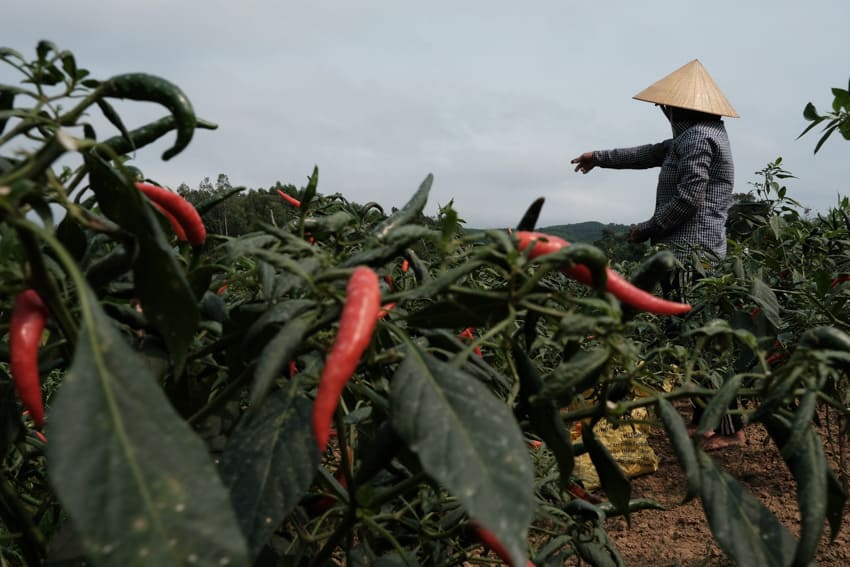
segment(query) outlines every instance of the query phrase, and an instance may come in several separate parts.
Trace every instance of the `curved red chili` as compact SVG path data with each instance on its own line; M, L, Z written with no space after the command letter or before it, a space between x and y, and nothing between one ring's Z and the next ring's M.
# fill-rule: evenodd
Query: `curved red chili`
M476 524L474 528L480 540L505 562L510 566L512 562L510 555L501 542L494 534L485 528ZM526 567L534 567L534 563L530 560L527 560Z
M157 203L152 201L152 203L168 220L175 234L180 241L187 241L188 239L185 231L175 216L162 206Z
M16 295L10 323L10 363L11 373L20 399L32 418L37 427L41 428L44 423L44 412L38 368L38 351L47 316L47 309L37 293L30 289Z
M373 331L376 325L381 307L381 296L378 275L368 267L360 266L355 269L347 284L345 304L342 311L337 337L326 360L313 406L312 423L319 451L324 452L327 446L333 416L344 387L354 372L364 351L370 342Z
M607 268L607 280L606 291L612 294L622 302L636 309L657 314L668 315L676 315L685 313L693 309L689 304L669 301L651 294L634 286L615 271ZM538 232L524 231L517 231L520 250L525 250L529 245L534 244L530 257L534 258L554 252L571 244L567 241L558 237ZM592 285L592 276L589 268L581 264L561 270L567 275L586 285Z
M277 191L282 198L294 207L299 208L301 207L301 202L296 198L291 196L280 189L277 189Z
M187 239L194 247L204 243L206 236L206 230L202 220L194 206L177 193L150 183L136 182L135 186L142 192L155 204L160 206L174 216L178 223L184 231Z

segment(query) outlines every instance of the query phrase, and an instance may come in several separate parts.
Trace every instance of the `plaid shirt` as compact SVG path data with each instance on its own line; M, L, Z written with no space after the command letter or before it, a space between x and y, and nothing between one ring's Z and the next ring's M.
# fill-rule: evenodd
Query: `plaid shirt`
M592 152L595 164L604 168L627 169L642 169L661 166L658 181L654 214L650 220L636 225L637 229L643 236L651 238L653 243L666 243L682 263L690 263L691 251L702 249L709 251L718 258L726 257L725 225L733 188L734 170L731 149L723 122L719 119L673 123L673 138L657 143L628 148Z

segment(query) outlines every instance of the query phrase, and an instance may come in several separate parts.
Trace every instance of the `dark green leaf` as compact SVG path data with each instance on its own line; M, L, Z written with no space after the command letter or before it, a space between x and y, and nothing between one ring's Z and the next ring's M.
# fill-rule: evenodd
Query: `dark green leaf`
M314 169L311 175L308 179L308 183L302 194L301 199L302 208L306 208L308 204L312 201L316 194L318 181L318 167L314 165Z
M219 564L244 565L247 560L246 546L230 504L230 499L202 442L174 410L140 356L132 351L96 302L88 288L80 290L82 326L72 364L51 406L47 452L49 478L65 508L69 513L93 561L99 565L154 565Z
M269 302L274 296L274 291L276 275L273 267L261 260L257 262L257 277L262 297Z
M177 374L182 367L200 317L196 301L184 270L166 239L152 208L144 203L140 192L125 182L118 173L96 156L88 155L85 160L90 172L91 185L97 197L98 203L106 216L136 236L139 244L139 254L134 267L134 284L146 316L163 337L169 349Z
M787 457L785 449L791 437L795 433L793 424L775 414L765 419L765 427L776 445L782 450L783 457L797 485L797 498L800 511L800 536L795 557L794 565L801 566L809 565L817 549L820 538L824 528L824 521L830 516L830 504L829 469L826 463L821 440L809 422L802 427L804 434L798 443L798 449ZM839 498L842 508L844 500ZM843 512L839 512L839 523ZM835 532L838 526L833 526Z
M782 523L755 497L726 472L718 467L704 452L697 451L701 472L700 494L703 506L710 528L720 548L739 565L767 567L786 567L790 565L796 549L796 542Z
M815 414L818 396L816 390L807 390L801 399L790 428L790 434L788 438L781 448L782 457L787 460L789 458L796 455L801 448L802 441L807 438L812 421Z
M805 105L803 112L804 119L811 121L817 120L822 117L820 117L813 103L810 102Z
M808 125L797 137L796 139L800 138L813 129L828 117L823 116L819 117Z
M574 539L574 543L577 551L581 557L583 559L595 567L625 567L625 563L619 552L614 544L610 539L606 531L600 527L595 527L592 532L592 536L587 536L583 535Z
M78 77L78 71L75 60L74 56L71 52L67 51L63 51L60 57L62 68L69 78L76 80Z
M533 470L521 431L508 408L483 385L464 372L420 350L413 344L391 381L391 399L392 423L399 435L419 458L425 471L456 497L472 519L491 532L507 549L516 565L525 564L527 532L534 506L533 489Z
M660 416L670 439L671 444L686 477L686 493L683 503L688 501L699 494L700 480L700 470L692 438L689 435L684 421L679 413L667 399L659 397L658 406Z
M817 143L815 147L814 152L816 154L822 146L831 135L835 129L839 127L840 123L837 119L830 121L829 125L826 127L822 136Z
M827 468L827 518L830 525L831 535L831 541L834 541L838 534L844 517L844 508L848 497L847 493L842 484L832 469Z
M405 293L405 299L409 299L433 296L462 280L462 278L486 265L487 262L480 260L470 260L428 279L415 288Z
M697 429L696 435L701 435L707 432L715 430L719 425L722 418L726 413L731 403L736 397L742 381L742 375L736 374L728 379L724 385L714 394L705 408Z
M99 99L95 102L110 123L118 129L120 133L128 142L132 143L132 140L120 116L111 105L104 99Z
M9 375L0 367L0 460L4 457L11 444L17 437L20 431L21 427L20 413L18 408L16 392Z
M401 255L403 250L411 245L425 241L434 241L439 237L439 233L423 226L417 225L407 225L396 228L386 240L386 244L372 246L362 250L340 263L339 268L352 267L360 265L382 266L387 262L396 258Z
M233 196L243 191L247 188L243 186L234 188L218 193L196 205L196 209L201 216L202 216L219 204Z
M838 88L832 88L832 94L835 96L832 104L833 111L837 114L844 110L850 110L850 91Z
M7 89L0 87L0 113L11 110L13 108L16 92L10 89ZM8 120L8 116L0 115L0 134L2 134L5 128L5 126Z
M427 203L428 196L433 182L433 175L429 173L420 185L418 189L407 203L400 209L391 215L381 223L373 229L373 234L380 240L386 240L392 232L408 223L417 217L422 211Z
M625 515L628 523L629 519L629 502L631 495L631 486L628 478L605 446L598 440L591 426L583 426L582 431L582 440L599 478L601 486L615 510Z
M293 359L298 348L304 340L314 319L313 313L309 313L290 320L265 346L259 358L254 375L254 382L252 386L249 400L250 406L255 406L261 402L270 388L273 382L280 374L285 365Z
M575 394L593 386L607 366L611 355L611 349L605 344L589 350L580 350L565 362L558 365L545 379L541 398L565 400L571 398Z
M803 428L807 433L796 454L788 462L797 483L798 503L801 515L800 528L800 536L795 557L794 565L804 567L811 564L818 547L827 515L827 467L822 445L819 437L808 423Z
M222 458L221 473L224 482L230 489L232 502L249 545L251 555L255 557L281 523L298 503L310 487L319 464L319 456L311 425L311 403L295 386L277 392L266 399L257 413L243 417L230 437Z
M329 215L315 216L308 217L304 221L304 229L314 234L327 233L335 233L350 225L354 219L353 215L346 211L337 211Z
M75 220L70 215L66 215L57 227L56 236L74 258L78 261L82 259L87 250L88 242L86 234Z
M753 277L750 295L757 305L761 308L761 312L774 327L778 329L783 327L782 320L779 313L780 309L778 299L772 289L768 286L758 277Z
M531 231L535 230L538 218L545 200L542 196L534 200L526 211L516 228L517 231Z
M469 294L456 298L452 298L430 304L407 317L408 324L416 327L439 328L457 328L490 326L506 318L510 313L505 299L478 296Z
M521 402L527 409L532 431L542 439L554 455L559 468L560 479L562 487L566 487L570 481L575 462L572 447L572 438L561 417L559 409L555 403L547 400L543 403L534 404L530 403L534 396L538 395L542 387L542 382L537 369L525 350L515 343L512 350L520 380L520 394Z

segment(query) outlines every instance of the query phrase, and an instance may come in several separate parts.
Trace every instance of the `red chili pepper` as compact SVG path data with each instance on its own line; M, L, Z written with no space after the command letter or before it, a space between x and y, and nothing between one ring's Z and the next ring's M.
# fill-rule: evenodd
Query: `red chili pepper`
M840 284L847 281L850 281L850 274L839 274L838 276L833 279L831 283L831 287L835 287Z
M187 241L188 239L185 231L178 221L174 215L173 215L167 210L156 202L152 202L155 207L169 220L172 229L177 237L179 241Z
M407 272L409 268L409 261L406 259L404 259L402 263L401 268L402 272Z
M386 317L389 313L396 305L396 303L392 302L384 305L380 310L377 315L377 319L382 319Z
M506 563L512 566L512 561L508 552L494 534L485 528L475 525L475 531L481 541ZM528 559L525 567L534 567L534 563Z
M225 282L216 290L216 295L220 296L224 294L227 290L229 288L229 284Z
M466 338L474 341L474 336L473 334L474 328L468 327L461 332L458 336L460 338ZM474 350L475 354L480 357L483 357L480 347L476 346Z
M16 295L10 323L10 363L11 371L18 395L37 427L41 428L44 423L44 412L38 368L38 351L47 316L47 309L37 293L30 289Z
M293 206L297 208L301 208L301 202L297 199L291 196L280 189L277 189L277 191L282 198Z
M678 315L689 311L693 308L688 304L669 301L653 295L633 285L616 272L607 268L607 281L606 290L618 298L621 302L639 310L666 315ZM517 231L519 242L519 249L524 250L534 242L534 247L530 255L531 259L554 252L571 244L567 240L537 232L523 231ZM592 276L588 267L581 264L561 270L574 279L586 285L592 285Z
M362 354L370 342L381 308L380 301L381 297L378 277L376 273L368 267L361 266L355 269L347 284L345 301L340 320L338 335L326 360L313 406L312 423L318 446L320 452L324 452L327 445L331 423L342 391L355 370Z
M187 240L194 246L203 244L206 237L206 231L202 220L194 206L177 193L161 187L147 183L137 182L136 187L142 192L154 203L160 206L173 216L185 232Z

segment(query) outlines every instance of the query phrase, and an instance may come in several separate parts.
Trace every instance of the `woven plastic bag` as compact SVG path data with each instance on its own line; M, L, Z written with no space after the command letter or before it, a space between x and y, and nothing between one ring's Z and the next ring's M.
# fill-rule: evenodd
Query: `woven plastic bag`
M659 465L659 459L649 443L646 434L639 426L630 424L622 425L615 429L608 421L602 420L594 428L597 438L608 450L628 478L632 478L642 475L657 472ZM588 454L584 453L576 458L573 474L588 490L597 489L600 485L599 478ZM573 437L580 438L580 431L574 430ZM632 415L638 420L638 416Z

